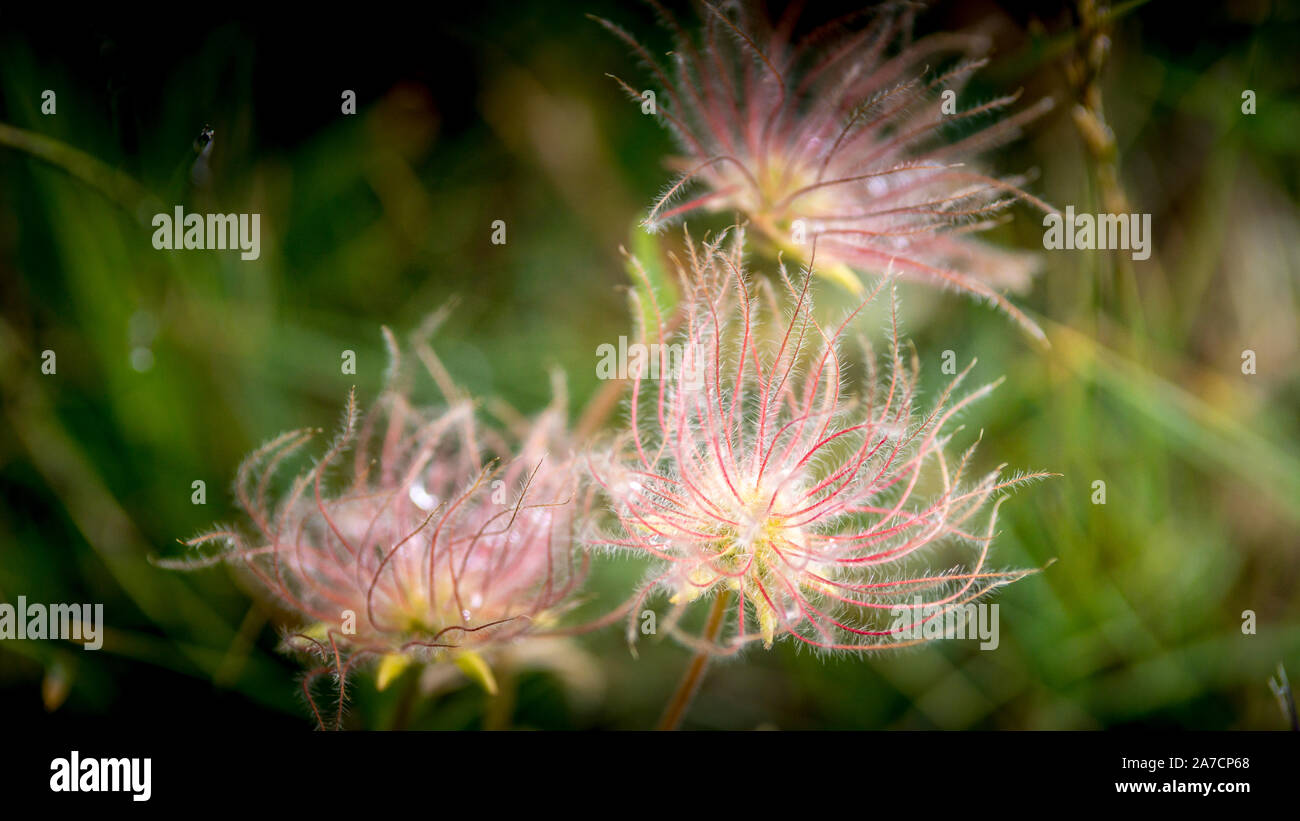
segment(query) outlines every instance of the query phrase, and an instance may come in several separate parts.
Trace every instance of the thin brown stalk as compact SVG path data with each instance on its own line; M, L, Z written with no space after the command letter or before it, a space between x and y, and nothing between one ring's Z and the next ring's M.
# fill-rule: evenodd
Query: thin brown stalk
M657 726L658 730L669 731L678 729L701 684L711 655L701 650L693 658ZM723 592L716 597L709 614L703 639L707 642L713 642L719 634L731 596L731 590Z

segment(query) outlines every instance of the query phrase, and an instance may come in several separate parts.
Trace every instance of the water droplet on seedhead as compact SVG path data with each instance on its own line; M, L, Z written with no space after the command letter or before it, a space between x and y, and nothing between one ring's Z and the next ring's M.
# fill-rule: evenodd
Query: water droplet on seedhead
M409 499L418 507L423 510L432 510L437 503L437 498L427 492L422 482L416 482L411 485L408 491Z

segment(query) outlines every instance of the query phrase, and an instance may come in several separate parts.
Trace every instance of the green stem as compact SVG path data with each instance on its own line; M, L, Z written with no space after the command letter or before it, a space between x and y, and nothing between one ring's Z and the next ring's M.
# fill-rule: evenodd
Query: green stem
M518 682L515 673L509 666L503 665L498 670L497 680L498 685L496 694L489 696L482 729L490 731L498 731L510 729L516 704Z

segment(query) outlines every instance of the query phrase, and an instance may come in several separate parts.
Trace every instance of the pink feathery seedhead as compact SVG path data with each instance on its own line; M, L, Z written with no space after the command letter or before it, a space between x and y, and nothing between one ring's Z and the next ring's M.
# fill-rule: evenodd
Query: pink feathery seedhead
M674 606L666 620L671 633L696 648L727 655L758 639L767 647L783 636L826 650L864 650L915 644L889 623L896 608L916 614L915 625L937 618L1031 571L993 571L987 564L997 504L977 523L980 511L993 494L1042 474L1001 479L998 471L967 481L972 448L952 463L945 454L948 424L962 409L991 390L991 384L950 402L965 373L957 376L928 411L917 409L917 364L903 364L895 319L886 372L878 373L868 346L861 390L851 391L839 344L858 309L833 328L814 320L809 272L796 283L780 268L781 297L765 278L751 278L742 271L742 240L738 235L725 250L720 239L699 249L688 240L689 265L678 265L684 294L680 330L669 339L660 322L657 339L662 358L680 363L667 374L640 367L632 378L629 429L609 451L590 459L592 475L611 501L621 527L601 544L656 559L647 583L630 603L629 642L645 601L656 592L666 592ZM678 625L691 602L713 598L715 635L688 636ZM959 566L933 572L923 562L949 560L953 551Z
M1041 339L1041 330L1000 292L1026 288L1038 264L1035 254L1000 250L966 235L990 227L1015 200L1025 200L1046 211L1055 210L1022 190L1023 178L993 178L966 164L976 153L1016 137L1021 126L1051 108L1050 98L1003 119L987 122L994 113L1015 103L1019 93L971 104L960 95L967 80L987 62L988 38L977 34L935 34L912 42L910 35L915 3L888 4L829 23L794 40L795 11L774 26L741 3L724 11L706 1L702 33L692 38L665 9L658 10L675 37L671 71L661 68L646 49L620 27L598 20L630 45L651 68L661 89L654 110L675 136L684 155L674 162L681 173L652 207L644 223L651 229L698 209L736 211L787 253L804 253L816 238L823 272L856 290L862 286L849 268L870 272L894 271L938 286L955 288L994 303ZM644 105L643 92L615 78L632 97Z
M299 629L288 634L286 645L319 658L322 666L310 672L303 688L319 720L310 681L323 673L338 676L341 712L344 676L354 665L379 656L402 667L411 660L452 661L491 683L485 660L493 650L534 630L561 612L585 574L587 559L577 559L572 538L577 505L575 475L560 399L534 422L519 421L518 446L476 421L473 404L447 387L449 407L432 411L413 407L401 389L390 388L362 420L350 396L342 431L313 468L298 476L279 499L272 499L273 476L287 458L313 438L316 430L286 432L257 450L240 466L235 486L238 502L257 528L252 540L232 528L209 532L188 542L193 546L222 542L228 549L204 562L228 561L246 570L279 605L293 614ZM426 348L436 376L446 376ZM346 478L332 476L338 467L346 469Z

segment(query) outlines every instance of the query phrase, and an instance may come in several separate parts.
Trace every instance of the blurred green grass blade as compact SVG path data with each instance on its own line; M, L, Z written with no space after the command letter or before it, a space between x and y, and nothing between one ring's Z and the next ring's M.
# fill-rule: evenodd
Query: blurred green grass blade
M1251 429L1248 425L1172 383L1107 349L1089 337L1062 325L1052 324L1052 337L1070 368L1085 377L1094 380L1135 412L1169 434L1173 443L1184 446L1188 455L1197 455L1213 467L1234 475L1257 490L1294 521L1300 522L1300 459L1284 446Z
M129 175L113 169L94 157L59 140L0 122L0 145L18 150L63 170L73 177L95 189L137 218L142 218L144 207L151 198L147 191Z

